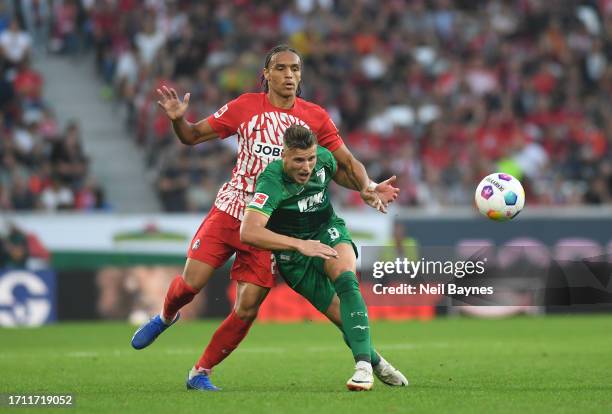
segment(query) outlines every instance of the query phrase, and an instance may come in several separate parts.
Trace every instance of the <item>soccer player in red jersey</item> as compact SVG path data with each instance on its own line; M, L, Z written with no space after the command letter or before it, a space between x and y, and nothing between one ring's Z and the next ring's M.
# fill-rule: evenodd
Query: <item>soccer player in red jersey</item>
M157 91L160 96L158 103L170 119L176 135L183 144L194 145L217 138L223 139L236 134L238 141L238 157L230 181L224 184L218 193L213 207L197 231L188 250L186 264L182 275L176 275L168 289L162 312L136 331L132 339L132 347L142 349L151 343L166 329L178 320L180 308L187 304L206 285L216 269L221 267L235 252L236 256L229 276L237 282L237 294L234 308L213 335L203 354L190 372L187 381L188 388L204 390L217 390L209 378L210 371L233 351L245 337L257 314L259 307L274 284L271 253L242 243L240 239L240 227L245 208L253 196L257 177L267 164L281 156L284 130L294 124L301 125L313 131L318 139L318 144L331 151L348 188L359 191L364 202L384 213L388 204L396 199L399 190L392 185L394 177L380 184L371 182L364 167L350 152L344 144L335 125L325 110L317 105L299 98L302 62L298 52L284 44L271 49L266 56L263 72L264 93L246 93L222 106L218 111L194 124L183 119L189 103L189 92L181 100L174 89L164 87ZM341 325L339 303L334 303L326 315L337 324Z

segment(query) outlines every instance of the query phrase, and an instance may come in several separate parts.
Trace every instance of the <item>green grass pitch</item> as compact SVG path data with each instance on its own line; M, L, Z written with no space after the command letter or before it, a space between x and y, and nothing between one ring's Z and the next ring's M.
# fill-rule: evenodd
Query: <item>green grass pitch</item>
M75 394L76 405L72 408L0 408L0 412L171 413L403 413L407 412L498 413L564 413L612 412L612 316L530 317L497 320L481 320L457 318L441 319L430 322L372 323L375 344L383 355L406 374L411 382L409 387L391 388L377 381L372 392L348 393L344 384L352 373L352 358L336 329L327 324L311 323L288 325L256 324L240 348L215 370L213 380L223 391L216 393L185 391L184 379L217 325L218 321L179 323L166 332L150 347L141 351L132 350L129 343L134 328L126 324L114 323L61 324L37 329L0 329L0 393Z

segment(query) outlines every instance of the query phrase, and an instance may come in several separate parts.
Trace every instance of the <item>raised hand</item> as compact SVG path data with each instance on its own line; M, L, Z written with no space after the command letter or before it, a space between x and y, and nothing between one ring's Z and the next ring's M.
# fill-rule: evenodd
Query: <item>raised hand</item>
M366 190L360 193L362 199L366 204L382 213L387 213L387 204L384 203L376 192L371 190Z
M182 101L179 98L174 88L169 88L164 85L161 89L157 89L157 93L160 95L160 99L157 103L166 113L169 118L173 121L177 120L183 117L189 104L190 97L190 93L186 93Z
M306 256L315 257L319 257L325 259L335 258L338 257L337 251L328 245L324 244L317 240L303 240L298 247L298 251L302 254Z
M399 188L393 186L396 180L396 176L395 175L376 185L374 190L379 196L382 202L386 205L396 200L399 194Z
M360 193L363 200L370 206L385 214L386 214L388 205L397 199L399 192L399 188L392 186L396 179L395 175L376 185L374 189L368 188Z

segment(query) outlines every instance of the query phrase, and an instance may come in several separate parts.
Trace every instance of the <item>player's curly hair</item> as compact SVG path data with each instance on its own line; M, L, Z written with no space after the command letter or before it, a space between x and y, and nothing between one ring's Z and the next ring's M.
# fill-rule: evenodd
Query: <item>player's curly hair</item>
M293 124L285 130L283 137L283 143L287 149L308 149L317 143L317 139L314 133L309 129L301 125Z
M291 52L295 54L299 57L300 63L300 67L302 67L302 57L298 51L290 46L285 44L281 44L276 46L269 50L266 56L264 63L264 68L268 68L270 63L273 56L278 53L287 51ZM262 73L260 80L263 90L266 94L269 90L268 82ZM296 96L301 96L301 80L297 87Z

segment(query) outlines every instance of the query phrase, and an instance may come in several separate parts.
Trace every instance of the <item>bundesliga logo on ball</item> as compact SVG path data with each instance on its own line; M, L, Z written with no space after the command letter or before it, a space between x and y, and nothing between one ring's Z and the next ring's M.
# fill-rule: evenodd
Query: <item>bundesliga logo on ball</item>
M520 181L508 174L502 173L495 173L484 177L477 187L475 194L475 200L477 207L482 214L495 221L507 221L517 216L519 212L523 209L525 201L525 193Z

